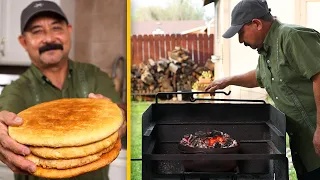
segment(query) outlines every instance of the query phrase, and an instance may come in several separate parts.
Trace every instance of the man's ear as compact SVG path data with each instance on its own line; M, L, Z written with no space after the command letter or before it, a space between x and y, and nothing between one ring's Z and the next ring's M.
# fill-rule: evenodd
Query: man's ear
M253 19L252 22L257 28L257 30L261 30L263 26L263 24L261 20L259 19Z
M67 27L68 31L70 35L71 36L72 36L72 32L73 28L71 24L68 24Z
M22 47L26 50L27 46L26 48L27 44L26 46L26 40L24 35L20 35L18 38L18 40Z

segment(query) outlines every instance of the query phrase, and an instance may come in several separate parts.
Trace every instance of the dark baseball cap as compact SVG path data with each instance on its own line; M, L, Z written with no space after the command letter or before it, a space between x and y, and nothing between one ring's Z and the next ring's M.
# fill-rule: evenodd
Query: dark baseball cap
M242 28L244 24L249 23L252 19L259 18L260 18L266 15L270 12L270 10L266 1L267 0L242 0L236 5L232 11L231 18L231 26L223 35L224 38L230 38L234 36Z
M32 18L36 15L41 14L39 13L49 12L57 15L64 19L68 24L68 21L64 13L60 7L54 2L50 1L40 0L42 1L35 1L30 4L22 11L21 18L21 33L23 33L27 25Z

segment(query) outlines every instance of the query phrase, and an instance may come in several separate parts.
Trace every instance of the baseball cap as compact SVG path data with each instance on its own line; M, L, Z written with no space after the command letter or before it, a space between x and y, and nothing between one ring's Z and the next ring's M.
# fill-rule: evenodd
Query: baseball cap
M262 17L270 12L270 10L266 1L267 0L242 0L236 5L232 11L231 18L231 26L223 35L224 38L230 38L234 36L242 28L244 24L248 23L253 19Z
M60 7L55 3L51 1L48 1L42 0L40 1L35 1L30 4L22 11L21 18L21 33L23 33L29 21L36 15L40 13L46 12L50 12L56 14L60 16L68 23L68 21L64 13Z

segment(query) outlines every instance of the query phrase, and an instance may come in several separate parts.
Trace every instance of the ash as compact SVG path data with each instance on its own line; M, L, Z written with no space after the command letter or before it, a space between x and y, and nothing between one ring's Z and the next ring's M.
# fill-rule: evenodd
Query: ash
M238 146L238 144L236 140L230 137L230 135L226 133L221 132L221 131L214 130L207 132L199 131L193 134L189 134L185 135L184 136L180 142L181 145L187 146L195 148L229 148Z

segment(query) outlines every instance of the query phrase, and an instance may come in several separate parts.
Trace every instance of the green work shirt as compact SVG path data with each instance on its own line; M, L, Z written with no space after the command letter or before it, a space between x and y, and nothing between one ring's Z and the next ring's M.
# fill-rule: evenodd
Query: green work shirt
M268 93L274 102L276 107L286 115L287 119L287 132L290 137L290 144L293 162L298 173L302 164L308 172L320 167L320 158L315 152L313 144L313 137L316 127L317 120L316 115L317 110L314 97L313 88L313 84L311 77L320 72L320 34L315 30L295 25L290 25L281 23L275 19L264 41L264 47L258 50L260 55L258 65L256 71L257 79L259 86L265 88ZM302 163L297 162L298 156Z
M54 86L52 84L38 69L38 68L33 65L24 73L20 77L20 78L4 88L0 97L0 110L6 110L12 112L17 113L34 105L44 102L64 98L87 98L89 93L101 94L109 98L114 102L119 103L120 99L119 95L116 91L111 78L94 65L76 62L69 60L68 65L68 73L65 79L62 90L60 90ZM98 170L81 175L73 178L68 178L71 180L108 180L108 166ZM29 175L21 175L15 174L15 180L43 180L45 179Z

